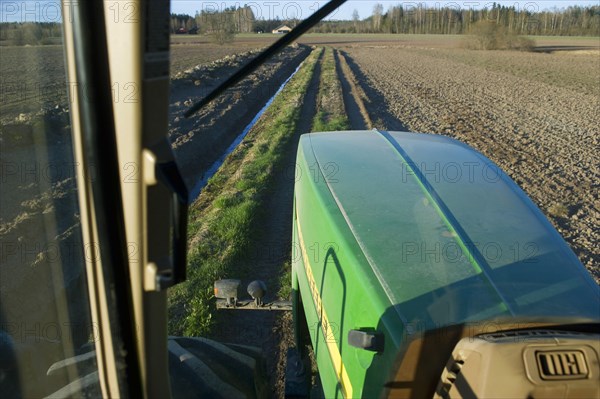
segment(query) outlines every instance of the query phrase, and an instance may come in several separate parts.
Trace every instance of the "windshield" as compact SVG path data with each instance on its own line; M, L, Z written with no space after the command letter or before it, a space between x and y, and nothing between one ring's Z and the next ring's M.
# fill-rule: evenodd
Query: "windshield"
M86 262L96 248L82 244L76 178L79 165L74 161L69 115L68 89L73 89L66 81L60 8L58 3L36 12L33 3L3 3L0 30L0 71L2 82L0 105L0 175L0 387L3 397L43 397L53 394L79 378L97 373L95 357L93 352L97 331L91 321L86 278ZM83 384L82 394L100 396L97 384ZM84 354L81 362L68 367L60 361Z

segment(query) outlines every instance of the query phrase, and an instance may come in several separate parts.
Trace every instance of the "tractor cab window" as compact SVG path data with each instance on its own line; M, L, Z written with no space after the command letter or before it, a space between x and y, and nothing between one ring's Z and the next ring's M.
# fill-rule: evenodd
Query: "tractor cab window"
M69 90L75 89L66 82L60 5L55 2L12 2L1 4L0 39L0 69L1 79L0 106L0 389L4 398L21 398L44 397L54 394L69 396L69 385L80 378L79 393L87 397L101 395L98 389L96 357L93 350L97 330L91 320L86 275L86 261L96 249L82 242L76 178L79 165L74 161L69 115Z

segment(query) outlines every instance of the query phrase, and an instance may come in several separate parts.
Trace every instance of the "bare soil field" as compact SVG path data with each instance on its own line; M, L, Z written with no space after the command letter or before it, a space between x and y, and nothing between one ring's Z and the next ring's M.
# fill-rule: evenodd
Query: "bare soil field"
M40 47L0 47L1 94L0 107L0 167L2 196L0 206L0 303L3 309L0 313L13 323L26 329L42 326L57 320L55 303L62 301L81 304L73 313L74 323L69 335L82 344L88 339L87 305L79 299L85 295L84 257L77 206L75 176L78 165L73 161L67 96L62 49L59 45ZM203 166L210 162L210 156L219 156L235 135L239 134L238 125L244 126L274 93L262 86L277 87L286 79L308 50L305 46L297 46L288 50L203 111L204 116L193 120L203 126L213 126L201 131L206 134L189 143L177 141L176 152L180 159L190 160L192 165L187 170L186 176L201 176ZM173 119L182 113L189 103L198 99L209 89L246 61L250 55L235 57L244 48L229 48L227 58L215 63L217 52L210 53L204 66L198 67L199 62L193 58L180 62L181 68L192 71L179 73L179 78L173 78ZM55 345L45 351L38 351L39 368L46 370L61 355L54 353ZM66 289L62 292L56 292L53 282L62 271ZM218 130L214 129L214 122L226 114ZM24 300L17 292L36 292ZM179 132L180 124L173 128L173 132ZM253 100L244 105L242 98ZM209 161L193 163L201 159Z
M306 34L299 39L300 43L315 45L331 46L336 48L355 47L383 47L388 48L403 47L449 49L462 47L465 36L458 35L395 34ZM600 50L600 39L596 37L570 37L548 36L529 36L536 44L536 51L543 52L556 52L580 50Z
M67 90L65 86L66 77L65 73L63 49L63 45L47 45L45 46L0 46L0 120L6 123L23 113L36 112L42 107L67 106ZM171 48L171 73L174 78L182 76L184 71L189 70L199 65L205 65L217 60L230 56L264 48L278 38L273 35L238 35L233 43L221 46L212 42L209 37L193 35L180 35L172 37Z
M29 228L24 227L29 221L54 211L52 202L68 196L63 193L70 192L69 199L74 195L74 170L71 149L67 92L74 89L66 80L62 45L48 46L0 46L0 160L2 164L2 203L0 209L0 235L4 243L22 237ZM235 54L267 45L268 41L247 40L217 49L215 45L207 42L200 46L186 45L187 51L174 44L173 57L173 74L180 78L173 78L173 119L177 118L186 105L206 94L208 90L247 60L250 54L236 59ZM297 48L289 50L244 82L220 101L208 108L212 110L218 109L221 114L226 110L232 110L241 97L251 98L254 102L263 104L273 93L266 89L249 92L261 82L273 87L287 78L291 66L301 60L293 58L307 49ZM220 149L237 129L231 132L221 129L220 134L211 136L211 140L224 142L214 150ZM47 154L36 154L33 150L34 144L46 143L51 146ZM249 116L237 108L237 118L230 118L231 122L243 123ZM182 136L179 125L172 128L174 140ZM255 109L248 103L246 111L251 114ZM181 154L183 145L180 139L176 145ZM215 63L224 54L227 58ZM210 115L215 119L219 113ZM286 68L279 70L284 63Z
M83 277L84 267L76 199L75 173L77 168L72 156L67 104L67 87L65 79L61 46L39 46L35 47L0 47L0 191L0 308L0 312L12 322L29 327L57 320L55 302L80 297L85 286ZM52 282L64 266L65 291L56 292ZM74 311L74 317L85 317L86 307L83 303L81 308ZM48 366L44 354L40 351L40 363ZM38 295L15 295L15 292L34 292ZM84 325L85 320L77 319Z
M18 239L20 226L44 211L48 214L53 206L44 204L65 195L51 194L49 186L58 185L63 191L72 193L74 189L74 172L71 151L67 90L72 89L66 81L62 46L37 46L15 47L0 47L0 160L2 164L2 204L0 211L0 235L13 231ZM204 149L209 148L215 153L227 146L232 136L239 133L237 126L252 118L256 112L268 99L302 59L307 50L305 46L289 49L216 102L202 111L201 117L192 119L193 127L187 130L180 115L190 103L200 98L247 60L253 54L237 55L247 50L263 46L269 42L247 40L215 51L216 45L207 43L193 51L173 50L173 80L171 136L177 152L184 160L190 146L195 154L191 159L204 166L190 168L195 174L201 174L204 168L212 162ZM233 128L228 130L221 123L219 131L207 133L206 125L213 125L218 118L228 111L233 111L226 120ZM41 157L32 150L35 143L42 143L47 141L53 146L50 154L66 153L57 157L45 155ZM198 125L203 128L204 138L197 137L193 144L185 146L188 137L198 133ZM241 98L252 100L242 106ZM227 57L216 62L223 54ZM5 242L9 238L2 236Z
M195 66L204 64L233 55L257 50L265 47L271 44L279 37L271 34L244 34L242 35L237 35L234 42L221 45L214 43L209 37L198 35L173 35L171 38L171 72L173 76L177 76L177 74Z
M0 123L4 124L13 122L22 114L26 114L56 107L58 105L64 107L67 103L67 89L62 46L52 45L48 46L12 47L0 47Z

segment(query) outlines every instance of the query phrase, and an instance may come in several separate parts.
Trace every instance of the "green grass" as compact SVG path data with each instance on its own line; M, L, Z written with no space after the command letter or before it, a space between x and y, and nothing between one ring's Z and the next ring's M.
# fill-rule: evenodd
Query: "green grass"
M341 85L337 75L334 56L332 48L326 48L321 67L321 74L317 108L317 112L313 122L312 130L320 132L345 130L349 129L350 125L344 106Z
M315 118L313 127L313 131L318 132L338 131L349 130L349 123L347 117L342 115L343 116L332 117L325 112L321 110L317 114Z
M261 233L257 221L263 216L264 205L274 178L274 172L284 160L284 150L289 142L300 118L301 106L321 50L315 50L309 56L302 67L261 118L242 143L226 160L222 167L209 182L203 193L190 209L189 226L188 278L186 282L172 289L169 295L169 333L173 335L200 336L209 334L213 325L213 281L223 278L244 276L250 272L244 258L256 250L254 238Z

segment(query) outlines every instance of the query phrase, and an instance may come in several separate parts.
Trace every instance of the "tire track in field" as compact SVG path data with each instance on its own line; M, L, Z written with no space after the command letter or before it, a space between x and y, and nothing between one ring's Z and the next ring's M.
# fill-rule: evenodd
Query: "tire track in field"
M370 123L370 128L393 131L409 131L405 124L394 116L389 104L381 93L375 89L373 85L369 84L369 80L364 74L356 62L349 56L347 52L339 50L340 55L343 59L342 63L345 63L348 67L347 78L350 82L354 81L358 97L354 96L355 101L362 103L366 113L369 117Z
M345 56L339 50L335 50L334 54L336 62L336 67L338 78L341 84L343 96L343 100L345 108L352 130L365 130L372 129L372 122L364 104L363 99L365 96L364 91L358 86L355 78L347 63Z

